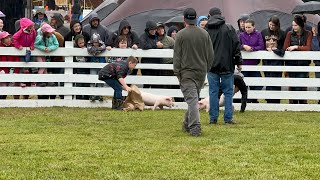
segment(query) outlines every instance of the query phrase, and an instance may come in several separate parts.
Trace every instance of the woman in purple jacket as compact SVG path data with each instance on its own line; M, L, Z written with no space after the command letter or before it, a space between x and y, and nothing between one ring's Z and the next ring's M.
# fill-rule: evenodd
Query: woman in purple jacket
M249 52L251 52L265 49L263 39L261 33L259 32L255 29L255 23L253 20L249 19L245 21L245 32L240 33L240 36L241 50ZM261 77L261 75L259 71L244 71L242 72L245 77ZM259 59L251 59L249 60L243 59L243 65L257 65L261 62L260 61ZM260 90L263 88L260 86L250 86L250 90ZM257 99L249 99L248 102L254 103L258 103Z

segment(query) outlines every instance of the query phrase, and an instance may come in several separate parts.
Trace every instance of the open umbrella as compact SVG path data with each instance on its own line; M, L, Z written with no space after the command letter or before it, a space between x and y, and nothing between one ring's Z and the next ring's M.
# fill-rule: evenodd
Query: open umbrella
M297 5L292 11L292 14L319 14L320 12L320 2L314 1L310 1L302 4Z
M0 17L6 17L6 16L1 10L0 13Z
M176 16L166 21L165 24L167 27L175 26L178 27L179 30L183 29L185 25L184 24L184 18L181 14L180 16Z

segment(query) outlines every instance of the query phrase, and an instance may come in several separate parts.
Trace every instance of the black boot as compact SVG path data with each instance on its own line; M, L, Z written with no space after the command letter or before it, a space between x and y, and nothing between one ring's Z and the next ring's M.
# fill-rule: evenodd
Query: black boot
M116 99L114 97L112 100L112 109L116 109Z
M117 99L115 104L115 106L116 104L115 109L120 110L122 110L123 106L123 100L121 99Z

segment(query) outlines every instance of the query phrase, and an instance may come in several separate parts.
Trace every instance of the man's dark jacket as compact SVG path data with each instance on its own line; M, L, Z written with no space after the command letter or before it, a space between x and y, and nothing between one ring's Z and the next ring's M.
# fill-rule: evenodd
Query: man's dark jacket
M240 50L240 43L235 30L231 25L225 23L225 18L220 15L215 15L211 16L208 22L205 27L211 38L213 44L214 54L214 60L210 70L210 72L215 73L234 73L235 65L242 65L242 58Z

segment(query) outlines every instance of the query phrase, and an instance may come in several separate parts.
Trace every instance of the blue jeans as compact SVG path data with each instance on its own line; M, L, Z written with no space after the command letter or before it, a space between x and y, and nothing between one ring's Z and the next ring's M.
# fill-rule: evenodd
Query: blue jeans
M79 20L80 14L72 14L72 18L70 19L75 20Z
M222 74L213 73L209 72L207 76L208 77L209 87L209 91L210 111L209 109L210 122L217 121L219 114L219 93L220 83L221 85L222 91L225 97L225 103L224 120L225 122L229 122L233 120L233 116L232 103L233 95L234 73ZM221 83L220 81L221 78Z
M114 79L106 79L105 81L110 87L114 89L114 98L117 99L122 99L122 87L118 80Z

